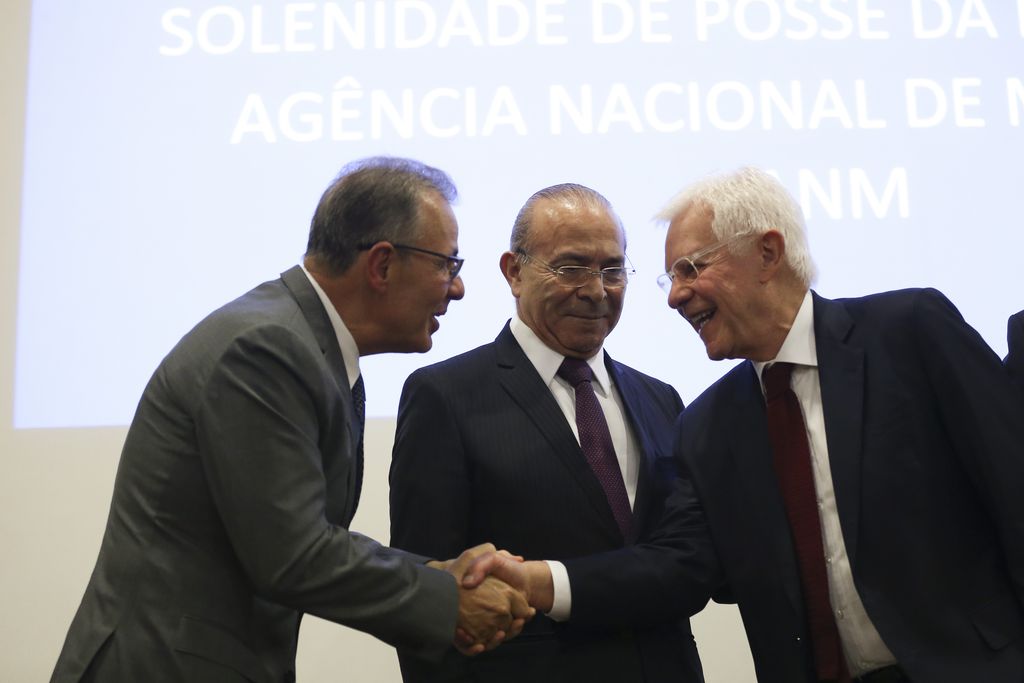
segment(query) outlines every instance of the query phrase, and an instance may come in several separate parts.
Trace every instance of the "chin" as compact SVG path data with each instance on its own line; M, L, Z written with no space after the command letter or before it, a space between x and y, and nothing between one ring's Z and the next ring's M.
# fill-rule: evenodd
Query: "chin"
M707 355L710 360L716 361L720 361L725 359L729 357L726 353L710 345L705 345Z
M574 336L569 339L568 347L578 352L591 355L603 345L607 335L600 333L588 334Z
M428 333L420 337L407 337L393 344L392 348L388 349L387 352L396 353L424 353L428 351L432 348L432 338Z

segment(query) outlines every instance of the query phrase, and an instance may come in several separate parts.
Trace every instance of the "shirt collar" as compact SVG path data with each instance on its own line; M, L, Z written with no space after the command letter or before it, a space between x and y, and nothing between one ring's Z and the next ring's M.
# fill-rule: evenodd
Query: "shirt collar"
M814 328L813 298L809 289L805 295L791 327L776 357L770 361L754 362L754 366L760 379L765 367L776 362L787 362L797 365L817 367L816 341Z
M564 359L563 355L547 346L530 327L519 318L518 314L514 314L510 322L510 329L513 335L541 378L545 385L549 385L556 376L559 368ZM592 370L594 386L607 396L608 389L611 385L608 371L603 361L603 345L595 354L586 361Z
M304 265L299 265L317 294L326 311L336 336L345 365L347 379L350 389L360 376L359 359L359 351L356 343L330 299Z

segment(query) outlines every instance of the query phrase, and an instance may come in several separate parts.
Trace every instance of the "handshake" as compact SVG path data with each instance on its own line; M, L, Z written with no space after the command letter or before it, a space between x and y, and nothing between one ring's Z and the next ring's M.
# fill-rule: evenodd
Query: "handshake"
M458 585L459 595L459 613L454 645L463 654L472 656L494 648L504 641L516 637L538 609L545 612L550 610L553 602L553 582L547 563L540 561L528 561L504 551L497 551L494 545L487 543L464 551L458 558L444 562L432 561L429 566L446 571L453 575Z

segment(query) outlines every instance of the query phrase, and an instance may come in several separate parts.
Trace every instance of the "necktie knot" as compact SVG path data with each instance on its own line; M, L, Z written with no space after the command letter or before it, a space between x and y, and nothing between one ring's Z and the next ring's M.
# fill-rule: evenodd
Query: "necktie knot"
M584 360L575 358L565 357L556 374L566 380L569 384L575 388L584 382L590 382L592 379L592 371L588 363Z
M763 381L765 390L766 400L772 400L778 397L790 387L791 374L794 367L792 363L784 362L775 362L763 371Z

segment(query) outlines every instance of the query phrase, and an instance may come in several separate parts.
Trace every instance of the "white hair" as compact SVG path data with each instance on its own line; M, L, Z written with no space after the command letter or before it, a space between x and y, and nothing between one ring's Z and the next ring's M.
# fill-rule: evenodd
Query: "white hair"
M710 177L684 189L671 199L654 218L660 221L671 222L695 206L711 211L713 233L720 242L741 234L762 234L773 228L784 236L786 263L804 285L810 286L816 276L816 270L809 251L803 215L797 203L776 178L757 168L745 167L733 172Z

